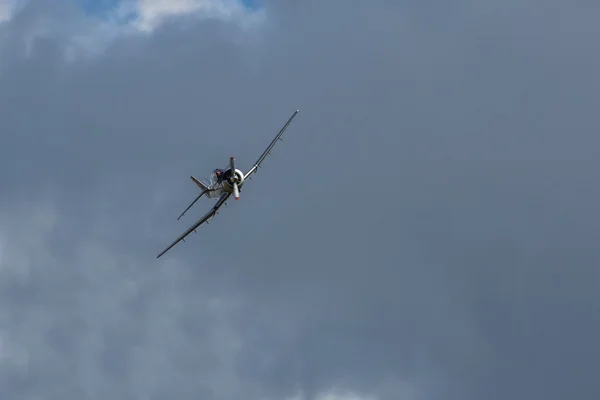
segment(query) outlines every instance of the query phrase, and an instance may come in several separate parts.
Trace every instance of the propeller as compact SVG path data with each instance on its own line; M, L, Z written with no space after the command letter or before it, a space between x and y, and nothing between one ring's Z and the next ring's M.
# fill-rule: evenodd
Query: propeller
M235 159L232 155L232 157L230 157L230 162L231 178L233 189L233 193L236 200L239 200L239 195L238 180L237 176L235 172L236 171L235 166Z

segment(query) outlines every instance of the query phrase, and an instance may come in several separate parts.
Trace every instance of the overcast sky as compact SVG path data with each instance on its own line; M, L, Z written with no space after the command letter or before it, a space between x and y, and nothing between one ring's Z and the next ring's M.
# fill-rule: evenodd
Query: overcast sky
M72 0L59 2L0 0L0 398L8 400L202 399L211 400L597 400L600 396L600 153L600 52L600 6L587 2L519 0L441 1L239 0ZM232 200L212 222L158 260L156 255L210 209L215 200L203 199L179 221L175 219L199 192L188 176L204 177L234 154L240 168L247 170L296 108L301 111L237 202Z

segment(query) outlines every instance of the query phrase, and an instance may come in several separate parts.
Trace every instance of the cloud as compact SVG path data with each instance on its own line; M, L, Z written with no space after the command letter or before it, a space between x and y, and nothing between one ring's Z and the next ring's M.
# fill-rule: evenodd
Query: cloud
M163 23L150 34L115 35L97 58L69 61L63 56L77 32L90 32L92 21L106 21L77 7L33 2L2 26L2 73L0 77L0 191L0 398L185 399L313 400L482 399L598 399L598 345L598 203L598 95L597 10L582 13L566 2L550 2L561 24L534 2L482 3L474 13L467 2L393 2L378 0L354 4L308 0L304 2L263 1L266 18L255 41L239 24L220 19L176 18ZM241 168L249 168L291 113L299 107L299 115L240 197L198 233L157 261L155 256L213 204L203 199L180 222L175 219L198 193L189 175L203 176L235 155ZM27 58L19 53L26 31L54 31L31 40Z
M10 18L12 14L11 4L9 3L0 3L0 23L10 19Z
M10 20L16 12L17 12L25 5L28 0L0 0L0 24Z
M206 17L229 19L242 17L249 12L245 5L237 0L137 0L133 6L137 16L132 24L138 29L145 32L152 31L164 21L170 18L185 15L200 15Z
M39 1L26 1L7 3L0 10L0 20L7 21L13 17L19 16L9 31L19 31L24 45L23 50L26 55L30 54L34 42L51 38L61 38L57 41L64 52L64 56L70 61L86 59L99 56L119 38L134 40L141 35L149 35L166 24L181 26L204 20L226 21L243 30L246 34L259 28L264 21L265 15L263 9L249 6L238 0L141 0L89 1L75 0L58 4L51 4ZM3 37L8 34L0 30L0 56L2 52Z
M319 394L310 400L376 400L370 397L365 397L351 393L340 393L333 391L328 391ZM302 395L298 394L294 396L285 400L309 400Z
M103 7L93 3L87 7L88 14L97 16L118 26L124 31L131 30L146 33L150 33L167 22L176 21L180 23L184 20L195 19L216 19L234 22L245 25L255 24L261 20L263 15L258 9L239 0L122 0L109 3Z

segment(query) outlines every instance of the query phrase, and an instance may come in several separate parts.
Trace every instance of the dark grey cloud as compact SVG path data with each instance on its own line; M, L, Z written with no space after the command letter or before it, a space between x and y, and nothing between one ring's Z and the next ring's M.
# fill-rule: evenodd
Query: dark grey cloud
M175 21L148 38L124 38L113 43L101 58L69 63L63 57L65 34L38 41L29 57L18 56L17 19L4 28L0 99L2 226L0 336L0 392L3 398L127 398L287 399L302 390L309 398L333 388L381 399L598 398L600 316L598 232L598 104L597 8L584 9L558 2L457 2L392 2L380 0L349 6L340 2L265 2L266 25L250 34L233 25L209 20L181 30ZM289 131L241 196L196 236L157 261L155 255L211 205L204 200L182 222L175 219L197 192L188 175L202 176L232 155L247 169L295 108L302 109ZM65 31L80 29L82 16L55 12Z

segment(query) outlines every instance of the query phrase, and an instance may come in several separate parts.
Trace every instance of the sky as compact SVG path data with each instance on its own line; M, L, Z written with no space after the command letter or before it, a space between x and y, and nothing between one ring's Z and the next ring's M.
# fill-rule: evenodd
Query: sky
M600 399L600 239L599 76L600 7L592 3L550 0L416 1L371 0L367 2L264 0L250 5L231 0L0 1L0 360L0 399L19 399L396 400ZM214 200L202 199L178 222L176 218L199 192L188 176L204 178L234 155L240 168L248 170L295 109L301 111L237 201L230 202L210 224L157 260L156 255L212 207Z

